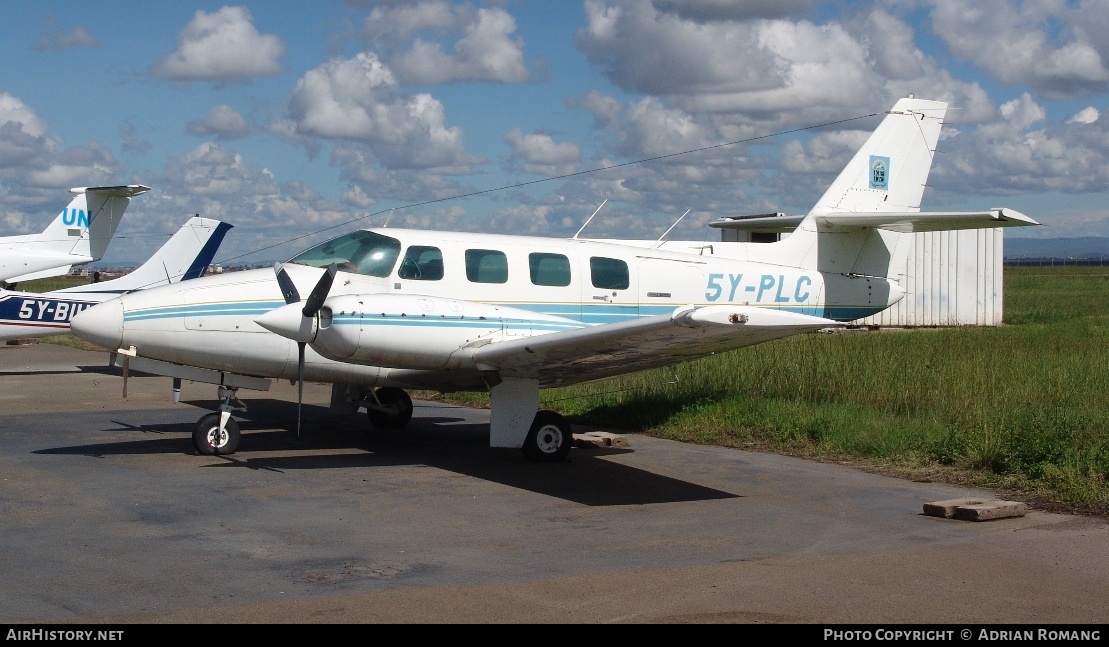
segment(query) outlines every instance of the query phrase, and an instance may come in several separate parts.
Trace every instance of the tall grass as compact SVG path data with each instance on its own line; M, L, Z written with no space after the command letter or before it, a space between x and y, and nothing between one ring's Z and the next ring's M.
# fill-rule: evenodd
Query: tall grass
M865 331L803 335L709 357L664 370L650 371L597 383L545 391L542 406L559 410L578 421L697 443L760 447L804 455L843 456L911 466L946 465L977 471L984 481L1037 489L1060 501L1109 504L1109 273L1105 268L1006 268L1005 273L1005 325L999 327Z

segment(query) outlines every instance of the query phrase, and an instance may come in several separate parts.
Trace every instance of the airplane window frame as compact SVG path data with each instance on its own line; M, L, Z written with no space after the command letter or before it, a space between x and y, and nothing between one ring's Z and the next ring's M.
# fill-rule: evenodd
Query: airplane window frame
M503 251L488 249L467 249L464 254L467 279L472 283L493 284L504 284L508 282L508 265L507 256ZM499 258L502 262L496 267L482 267L482 260L487 258ZM489 275L493 271L497 271L496 275Z
M532 284L538 286L561 287L569 286L572 280L572 271L569 258L565 254L538 252L533 252L528 255L530 280ZM541 268L541 263L548 260L553 260L563 265L553 270ZM549 278L556 275L556 279ZM556 280L560 282L550 282Z
M610 290L627 290L630 286L630 273L628 264L625 260L608 257L594 256L589 259L591 282L594 288Z
M439 247L423 245L411 245L407 250L397 269L398 278L405 280L437 281L444 279L444 267L442 251ZM437 268L430 264L438 260ZM414 251L420 255L413 258Z

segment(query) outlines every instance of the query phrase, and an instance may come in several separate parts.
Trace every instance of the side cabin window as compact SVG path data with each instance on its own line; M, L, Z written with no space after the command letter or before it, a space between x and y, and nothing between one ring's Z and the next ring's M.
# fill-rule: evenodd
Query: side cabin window
M469 281L476 283L506 283L508 279L507 257L504 253L496 250L472 249L465 251L465 260L466 274Z
M532 284L539 286L568 286L571 281L571 273L569 260L565 255L549 253L530 253L529 258L530 277Z
M292 258L289 262L314 267L324 267L336 262L339 271L352 272L377 277L387 277L392 271L400 252L401 243L396 239L373 232L362 230L336 238L311 248Z
M622 260L603 257L590 257L590 270L592 284L595 288L617 290L623 290L628 289L630 282L628 264Z
M409 247L398 269L399 278L409 280L429 280L434 281L442 279L444 274L443 258L440 249L436 247L414 245Z

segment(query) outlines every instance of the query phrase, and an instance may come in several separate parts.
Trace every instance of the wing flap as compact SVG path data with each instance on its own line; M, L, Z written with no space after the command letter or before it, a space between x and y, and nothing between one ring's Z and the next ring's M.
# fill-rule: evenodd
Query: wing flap
M670 314L541 335L488 345L475 350L473 357L480 369L496 371L503 376L538 378L543 386L568 385L671 364L796 334L844 325L832 320L784 311L745 306L682 306Z

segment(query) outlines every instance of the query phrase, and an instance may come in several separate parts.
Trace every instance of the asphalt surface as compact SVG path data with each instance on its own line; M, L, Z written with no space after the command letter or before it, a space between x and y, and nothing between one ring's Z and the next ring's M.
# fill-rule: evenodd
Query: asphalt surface
M630 449L573 449L565 464L530 464L519 451L488 448L488 412L419 401L412 424L400 432L376 432L365 422L328 414L329 386L306 384L303 430L295 432L296 388L284 381L268 392L241 391L243 443L232 457L204 457L194 453L190 436L197 418L216 406L214 386L185 382L180 405L171 402L169 378L133 374L124 400L119 369L107 368L107 355L44 343L0 349L0 623L875 623L973 625L998 623L1101 624L1109 617L1109 525L1102 519L1031 511L1022 517L976 522L925 516L923 503L962 497L994 497L987 492L934 483L916 483L793 458L628 435Z

